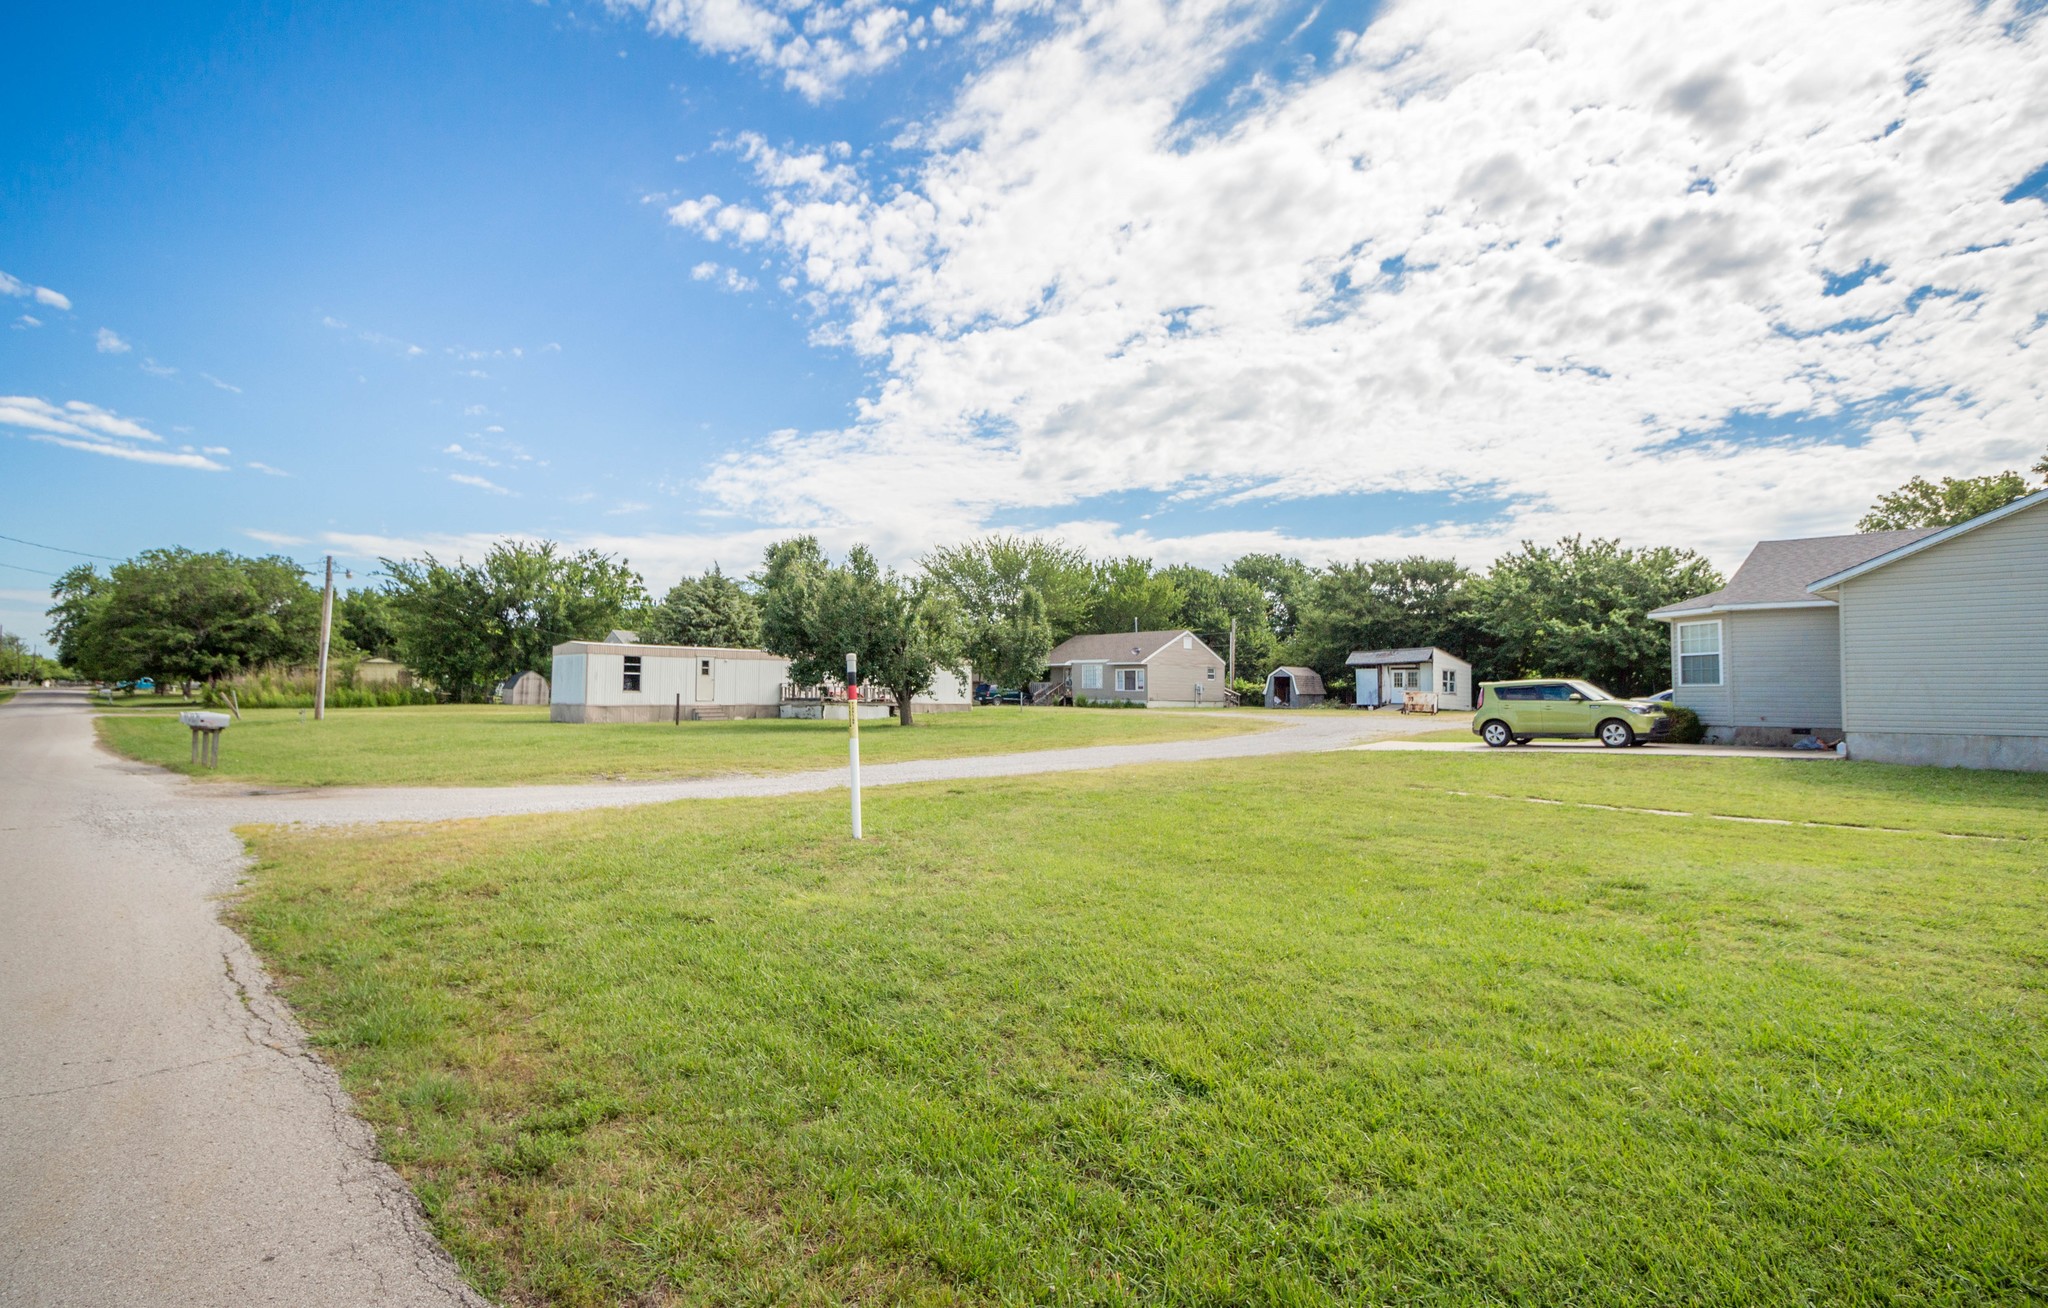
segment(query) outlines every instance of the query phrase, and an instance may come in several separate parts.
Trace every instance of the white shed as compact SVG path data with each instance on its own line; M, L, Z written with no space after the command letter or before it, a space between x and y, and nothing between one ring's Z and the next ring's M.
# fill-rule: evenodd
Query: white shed
M759 650L596 642L567 642L553 647L552 722L646 722L778 716L789 665L786 658Z
M1473 706L1472 666L1439 647L1410 647L1393 649L1353 651L1345 663L1356 672L1356 702L1359 707L1399 706L1411 690L1433 694L1440 711L1470 711Z
M550 682L538 672L526 671L507 679L500 687L500 701L508 705L535 706L547 705L550 701Z

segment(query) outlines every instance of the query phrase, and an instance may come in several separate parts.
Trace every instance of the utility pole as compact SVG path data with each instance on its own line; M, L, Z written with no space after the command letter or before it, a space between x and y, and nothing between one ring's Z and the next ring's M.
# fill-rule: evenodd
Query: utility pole
M1237 639L1237 619L1232 617L1229 630L1226 681L1226 693L1234 691L1235 673L1235 650Z
M315 715L315 720L324 720L329 658L334 591L333 578L333 558L328 554L325 561L325 581L322 600Z
M856 652L848 652L846 656L846 675L845 679L849 728L850 790L851 803L851 830L854 841L862 838L859 730L859 683Z

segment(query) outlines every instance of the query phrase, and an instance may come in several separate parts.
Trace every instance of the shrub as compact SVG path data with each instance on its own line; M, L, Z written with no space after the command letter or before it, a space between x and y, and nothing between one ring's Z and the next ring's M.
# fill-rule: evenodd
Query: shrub
M272 669L249 672L206 688L202 695L209 705L227 706L231 690L235 704L241 708L308 708L314 706L316 675L312 672ZM431 704L437 702L437 695L425 688L392 686L368 687L343 684L329 686L326 702L329 708L371 708Z
M1688 708L1674 704L1666 704L1665 709L1672 721L1672 731L1669 738L1673 743L1694 744L1703 740L1705 734L1703 725L1697 713Z
M1143 709L1148 706L1142 701L1119 699L1090 699L1084 695L1076 695L1074 702L1075 707L1109 708L1120 709Z

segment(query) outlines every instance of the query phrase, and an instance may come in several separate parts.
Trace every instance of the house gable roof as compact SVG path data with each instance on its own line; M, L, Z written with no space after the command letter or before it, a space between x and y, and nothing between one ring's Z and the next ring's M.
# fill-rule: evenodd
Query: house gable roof
M1921 551L2000 520L2048 503L2048 488L2010 502L2004 506L1951 526L1922 532L1913 540L1904 541L1882 553L1847 565L1836 571L1813 580L1806 589L1815 594L1831 589L1849 580L1877 570Z
M1144 663L1182 637L1190 637L1214 658L1215 651L1188 629L1076 635L1061 643L1047 657L1047 667L1059 667L1081 662Z
M1723 589L1652 610L1648 616L1659 620L1745 609L1822 607L1832 603L1809 594L1813 581L1933 535L1938 529L1917 529L1759 542Z
M1321 695L1327 692L1320 674L1309 668L1297 666L1282 666L1274 669L1267 678L1267 683L1270 687L1274 676L1287 675L1292 680L1296 693Z

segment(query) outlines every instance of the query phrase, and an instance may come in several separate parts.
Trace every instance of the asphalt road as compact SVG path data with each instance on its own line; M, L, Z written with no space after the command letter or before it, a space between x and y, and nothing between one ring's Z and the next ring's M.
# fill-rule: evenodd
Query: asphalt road
M376 1156L373 1140L328 1067L313 1055L245 943L218 920L217 899L234 888L245 858L231 827L248 822L351 823L455 818L828 790L845 785L844 770L633 785L288 791L192 782L98 750L82 693L30 691L0 709L0 1305L482 1305L427 1230L409 1190ZM1377 713L1312 713L1255 733L1212 740L877 765L863 769L866 786L1340 749L1363 740L1439 729L1444 721Z

